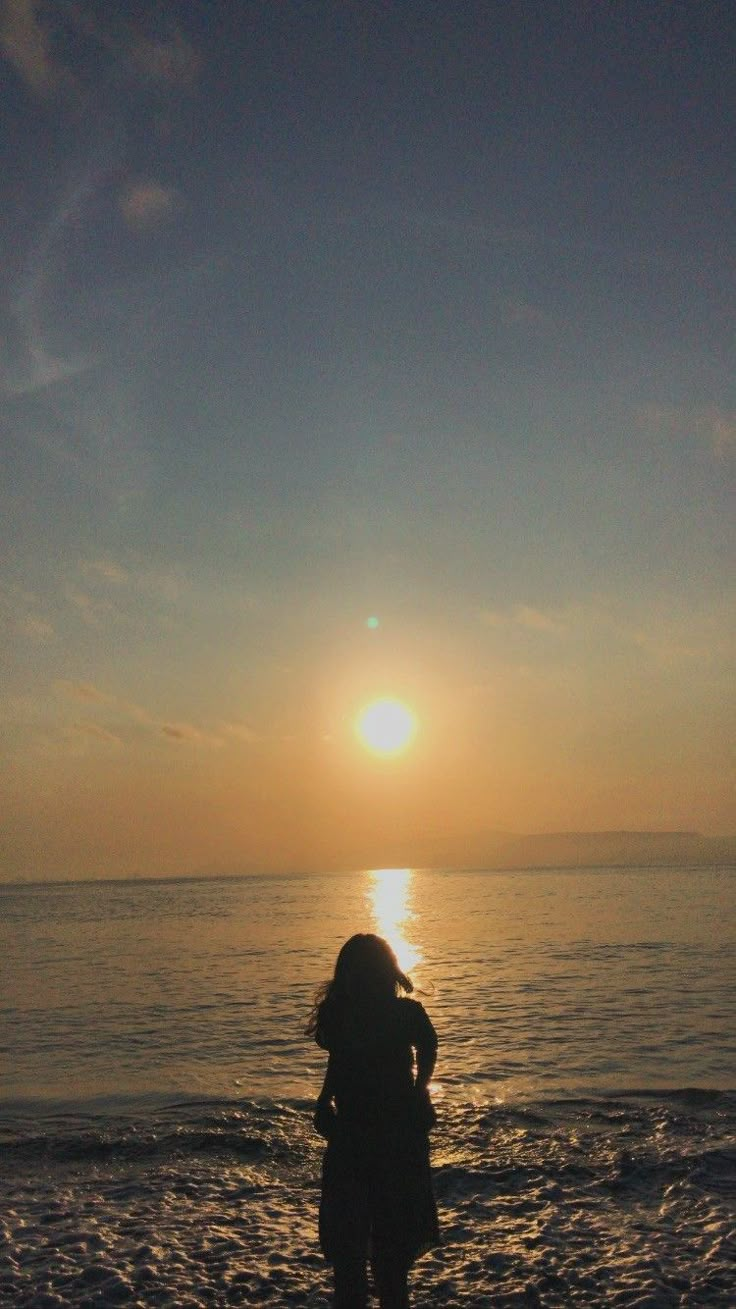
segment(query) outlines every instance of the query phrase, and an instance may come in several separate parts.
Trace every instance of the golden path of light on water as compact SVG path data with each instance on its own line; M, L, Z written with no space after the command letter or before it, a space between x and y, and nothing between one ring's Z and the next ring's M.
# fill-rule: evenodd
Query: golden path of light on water
M407 936L408 926L414 918L411 906L411 895L413 870L409 868L385 868L370 870L367 897L376 924L376 932L388 942L394 951L402 971L410 975L412 969L422 962L423 957L420 950Z

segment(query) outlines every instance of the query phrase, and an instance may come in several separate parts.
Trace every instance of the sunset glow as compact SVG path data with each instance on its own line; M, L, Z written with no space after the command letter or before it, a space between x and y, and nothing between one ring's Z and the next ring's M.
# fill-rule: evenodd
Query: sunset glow
M376 700L361 710L356 723L356 729L360 742L374 753L383 756L392 756L402 753L411 743L417 731L417 720L412 711L399 700L387 697Z

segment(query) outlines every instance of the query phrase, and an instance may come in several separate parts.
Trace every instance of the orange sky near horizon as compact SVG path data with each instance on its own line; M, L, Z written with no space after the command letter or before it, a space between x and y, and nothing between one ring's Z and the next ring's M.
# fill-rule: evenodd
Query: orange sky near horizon
M484 680L459 648L426 649L416 663L396 651L396 680L390 677L393 641L389 626L346 643L343 666L334 652L300 668L266 674L263 694L251 690L228 707L220 691L210 713L189 721L165 713L172 703L104 690L90 683L59 682L35 705L34 717L2 771L5 823L3 878L151 875L370 866L424 861L433 842L462 849L484 832L619 829L694 829L713 834L730 834L731 796L727 770L728 728L716 699L683 704L693 658L669 660L621 637L614 655L610 635L596 662L568 636L534 630L535 664L513 665L500 659L498 631L491 629ZM392 690L418 715L418 732L404 753L391 757L376 756L356 738L355 715L372 699L371 686L378 696ZM192 695L207 663L192 667ZM548 641L554 641L554 663L540 656Z

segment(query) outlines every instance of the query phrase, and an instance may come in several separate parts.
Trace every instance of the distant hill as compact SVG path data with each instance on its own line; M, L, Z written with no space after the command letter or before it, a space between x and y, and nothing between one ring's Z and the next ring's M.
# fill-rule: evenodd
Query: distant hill
M667 866L736 864L736 837L706 837L696 832L618 831L520 834L494 832L477 834L470 838L421 842L408 862L425 866L506 868L513 869L544 867Z
M523 834L488 831L465 836L394 842L389 839L378 842L370 848L345 848L302 868L294 865L242 864L199 867L195 876L223 876L257 872L320 871L391 867L466 868L497 870L516 870L540 868L671 867L736 865L736 836L712 838L694 832L618 831L566 832Z

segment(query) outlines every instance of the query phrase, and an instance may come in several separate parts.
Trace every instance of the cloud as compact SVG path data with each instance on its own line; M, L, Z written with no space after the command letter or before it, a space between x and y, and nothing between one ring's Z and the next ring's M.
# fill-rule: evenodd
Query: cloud
M205 739L203 733L190 724L184 723L174 723L162 722L157 725L162 734L173 740L184 742L189 741L201 741Z
M629 639L632 643L640 648L656 663L664 667L685 661L703 661L706 653L702 645L696 645L658 631L652 632L645 629L627 628L618 628L618 634Z
M113 560L101 559L97 560L86 561L81 564L82 573L99 577L117 585L127 584L129 577L127 570Z
M713 408L696 416L695 423L695 429L700 437L710 448L716 459L723 459L736 450L736 412L726 412Z
M121 561L108 556L77 559L73 571L63 580L62 597L77 619L90 629L97 631L124 627L140 630L141 625L154 621L162 625L171 625L177 620L173 613L184 597L191 601L191 585L186 577L145 567L134 554ZM141 612L142 604L147 608L144 616Z
M170 571L149 569L138 574L136 578L136 584L142 593L162 604L169 605L176 605L187 592L188 588L187 578Z
M15 603L33 605L38 603L38 596L33 592L24 587L12 582L0 579L0 604L7 604L11 605Z
M66 598L81 617L86 625L93 628L99 628L104 617L118 617L117 611L107 600L101 600L73 587L67 587L66 592Z
M17 369L13 370L5 364L0 364L0 388L6 395L11 397L32 394L43 391L84 372L91 367L91 360L87 357L77 357L65 360L47 354L42 344L30 341L28 345L26 356ZM47 442L47 448L52 444Z
M132 580L128 570L112 559L101 559L79 561L78 569L87 583L81 588L72 579L64 585L64 597L87 626L96 629L112 624L126 624L131 620L124 603L118 606L109 596L113 589L123 602L128 598L127 590Z
M539 632L560 634L566 630L566 624L557 616L553 617L549 614L524 604L518 604L508 611L480 610L479 619L482 625L493 628L519 628Z
M46 96L64 83L74 86L78 82L53 48L54 31L73 35L75 43L89 54L88 66L96 78L104 57L129 79L141 79L166 91L192 86L201 66L199 56L180 31L171 24L166 35L149 35L128 13L129 6L118 5L101 6L98 15L91 6L73 3L41 5L37 0L0 0L0 47L34 95Z
M529 606L521 605L514 610L514 620L518 625L535 631L558 632L565 630L564 625L559 620Z
M41 643L55 636L55 629L52 623L38 612L43 603L38 596L26 588L13 582L0 581L0 622L8 631L12 630L31 641Z
M7 395L25 395L48 389L91 368L95 360L87 354L62 358L47 349L46 339L50 305L53 301L53 287L59 283L62 265L62 254L66 233L79 222L89 201L106 175L108 166L98 150L62 189L59 199L30 245L23 274L9 309L12 347L6 346L0 365L0 384Z
M525 300L524 299L508 299L503 302L503 312L506 322L514 326L540 329L555 325L551 315L540 307Z
M100 724L88 721L81 721L75 724L75 730L79 733L118 746L123 744L121 738Z
M62 357L47 345L50 312L56 310L55 295L63 285L66 302L73 282L66 276L66 233L78 228L90 201L120 173L122 142L119 134L106 126L107 116L99 111L112 87L124 87L127 98L140 100L160 118L162 110L160 95L152 108L148 88L141 88L141 79L158 84L168 95L171 87L190 82L198 66L197 57L182 35L168 26L164 36L146 34L127 12L130 6L43 3L33 0L0 0L0 53L11 63L33 94L46 96L64 90L76 124L82 114L100 125L93 133L98 143L80 178L78 169L35 239L31 238L26 270L10 312L13 321L0 358L0 391L13 396L31 394L58 386L95 366L98 354L71 352L71 357ZM176 193L152 178L129 182L119 200L122 216L132 229L147 229L160 223L172 210ZM63 52L72 46L78 53L73 69L62 62ZM151 19L159 26L170 21L155 13Z
M0 722L3 726L16 725L36 725L46 720L47 709L44 699L33 694L16 695L0 696Z
M48 33L39 21L34 0L4 0L0 14L0 48L31 90L38 95L46 95L53 91L59 83L61 71L52 58Z
M175 191L155 181L139 181L128 185L120 197L119 204L121 213L125 221L131 228L140 230L152 228L166 218L172 210L175 200Z
M219 729L225 736L250 744L256 743L260 739L258 733L245 723L230 722L220 724Z
M482 609L477 618L484 627L506 634L522 631L544 634L565 639L565 650L571 659L578 658L580 649L589 650L591 642L596 649L617 647L639 653L649 664L661 669L687 665L697 661L704 666L727 658L731 645L727 635L733 628L733 614L728 602L713 612L705 602L696 614L690 605L683 606L676 597L664 598L655 610L635 613L628 611L613 597L598 595L585 601L571 602L551 612L543 611L521 604L502 610Z
M150 81L169 87L186 87L192 84L196 78L200 64L199 58L192 46L185 39L179 31L172 33L168 39L151 38L140 34L134 35L129 50L130 57L138 70Z
M42 642L55 635L55 629L50 622L35 615L29 615L16 621L16 629L23 635L34 641Z
M91 683L74 681L65 679L57 679L55 683L56 688L73 699L106 704L115 703L115 698L103 692Z
M95 684L59 678L55 683L56 689L71 699L88 703L95 703L106 707L122 722L132 722L146 730L181 744L189 743L210 746L219 746L223 744L223 736L205 731L190 723L180 721L174 722L157 717L140 705L100 690ZM110 730L102 727L102 733Z
M666 439L677 440L694 437L700 446L709 449L714 458L725 461L736 449L736 411L724 410L717 406L693 409L658 405L648 405L639 413L640 425L646 430Z

